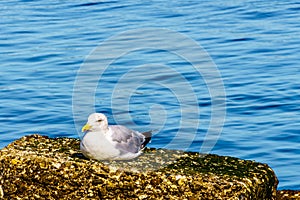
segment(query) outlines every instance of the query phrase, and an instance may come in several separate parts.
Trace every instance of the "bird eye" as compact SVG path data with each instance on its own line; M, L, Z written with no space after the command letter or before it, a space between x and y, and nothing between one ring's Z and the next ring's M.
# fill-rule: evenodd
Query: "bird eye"
M98 120L96 121L99 122L103 121L104 120L100 119Z

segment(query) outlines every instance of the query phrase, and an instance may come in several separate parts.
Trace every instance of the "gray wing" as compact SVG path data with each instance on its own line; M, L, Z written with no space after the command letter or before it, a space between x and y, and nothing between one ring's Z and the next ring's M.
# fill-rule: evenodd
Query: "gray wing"
M112 139L115 143L116 141L116 147L124 153L130 152L133 153L137 153L142 149L142 145L145 141L145 136L140 133L136 131L132 130L129 129L124 126L116 125L111 125L109 127L113 133L112 135Z

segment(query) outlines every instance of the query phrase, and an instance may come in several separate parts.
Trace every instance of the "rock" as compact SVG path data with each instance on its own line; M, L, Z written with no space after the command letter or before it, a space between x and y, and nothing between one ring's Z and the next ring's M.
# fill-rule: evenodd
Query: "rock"
M278 190L277 193L277 199L280 200L299 200L300 198L300 191L292 190Z
M125 162L117 161L110 161L100 162L84 158L79 151L79 139L57 138L52 139L45 136L32 135L23 137L4 148L0 151L0 198L7 199L34 199L38 198L45 199L192 199L275 199L278 181L272 169L268 165L251 161L241 160L236 158L209 154L203 155L196 153L171 150L146 148L141 156L134 160Z

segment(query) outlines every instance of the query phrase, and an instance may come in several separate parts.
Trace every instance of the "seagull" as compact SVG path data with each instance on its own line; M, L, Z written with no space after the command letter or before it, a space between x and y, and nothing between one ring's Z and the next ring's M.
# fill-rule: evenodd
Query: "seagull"
M93 159L101 161L102 160L129 160L138 157L142 152L146 145L150 142L152 135L151 131L141 133L137 131L129 129L127 127L120 125L108 125L107 117L101 113L93 113L88 117L88 121L82 128L82 132L85 133L80 143L80 149L84 156Z

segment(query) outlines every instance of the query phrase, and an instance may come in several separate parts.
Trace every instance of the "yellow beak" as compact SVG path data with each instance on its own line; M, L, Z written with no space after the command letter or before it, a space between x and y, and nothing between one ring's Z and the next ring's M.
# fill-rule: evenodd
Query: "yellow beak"
M82 132L85 132L91 129L92 128L89 124L85 124L82 128Z

